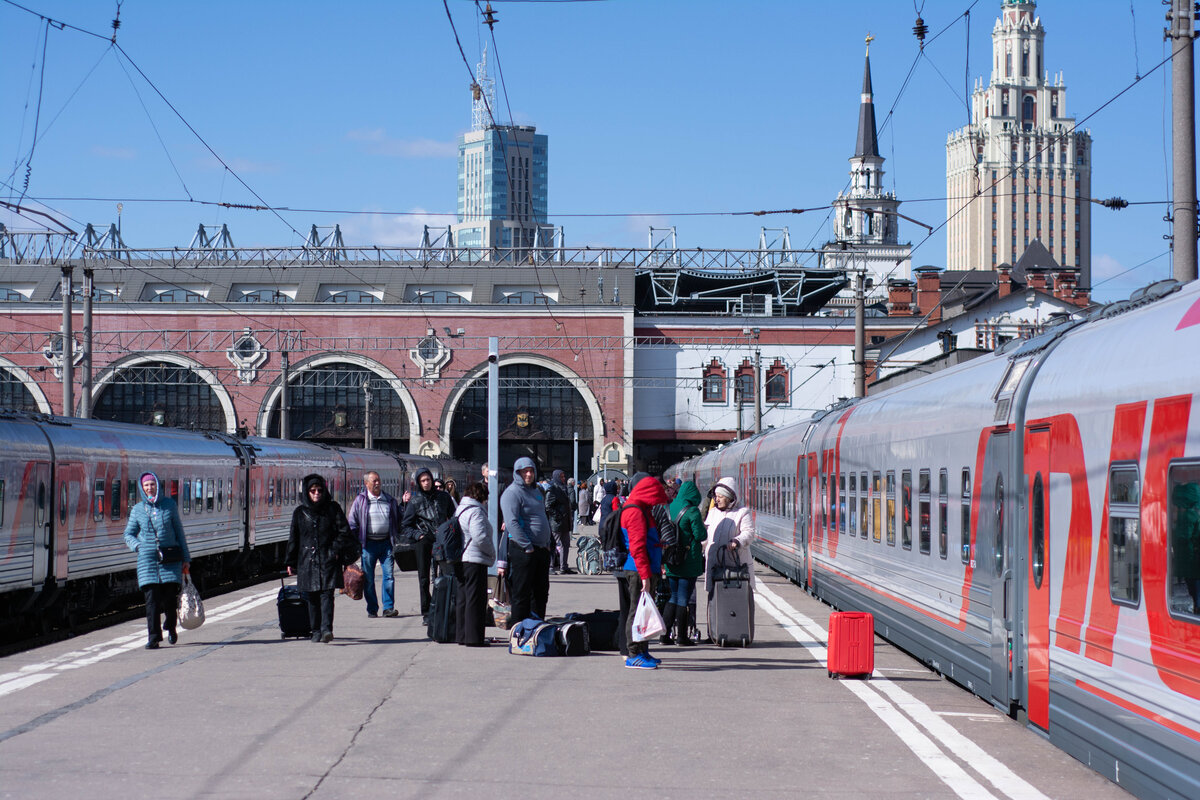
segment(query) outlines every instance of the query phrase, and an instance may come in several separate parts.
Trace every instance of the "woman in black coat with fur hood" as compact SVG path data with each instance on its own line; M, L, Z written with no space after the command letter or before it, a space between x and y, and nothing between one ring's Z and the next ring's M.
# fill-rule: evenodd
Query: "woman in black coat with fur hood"
M324 478L317 474L312 474L303 479L303 500L293 513L285 562L289 574L297 574L297 587L303 592L308 604L310 621L313 632L312 641L328 643L333 639L332 627L334 604L334 590L343 587L343 559L339 557L339 547L352 538L343 509L330 496Z

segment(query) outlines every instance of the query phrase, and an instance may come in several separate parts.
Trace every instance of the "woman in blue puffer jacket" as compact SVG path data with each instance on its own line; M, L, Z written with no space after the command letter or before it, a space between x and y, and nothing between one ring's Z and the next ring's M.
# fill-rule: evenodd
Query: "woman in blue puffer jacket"
M176 504L171 498L162 496L157 476L152 472L145 472L139 479L142 500L131 509L124 535L127 546L137 553L137 573L139 587L145 594L148 637L147 649L158 649L164 630L160 618L165 612L165 630L170 644L177 642L177 617L178 597L183 575L190 573L190 554Z

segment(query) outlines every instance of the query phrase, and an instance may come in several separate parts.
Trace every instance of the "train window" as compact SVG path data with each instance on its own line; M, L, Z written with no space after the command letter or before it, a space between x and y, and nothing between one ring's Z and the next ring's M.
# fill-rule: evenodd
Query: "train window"
M96 479L93 495L93 517L94 521L99 521L103 519L104 515L105 491L105 483L104 479Z
M0 528L3 528L4 519L5 491L4 493L5 484L4 480L0 479Z
M178 479L174 479L169 482L169 497L177 502L179 494L179 483Z
M919 471L918 482L918 498L919 552L923 554L929 554L931 547L931 471L923 468Z
M822 531L828 530L828 495L827 491L828 477L826 473L822 472L820 476L821 508L821 527Z
M230 477L226 482L227 490L227 509L233 509L234 505L234 486L233 481Z
M1133 464L1114 465L1110 468L1109 482L1110 597L1116 604L1137 606L1140 601L1140 481L1137 466Z
M961 519L960 538L961 562L967 564L971 562L971 539L970 535L971 523L971 503L972 493L970 469L965 467L962 471L961 484Z
M1169 595L1171 612L1177 614L1200 618L1200 463L1173 463L1168 471L1169 499L1168 523L1170 531Z
M181 495L183 512L191 514L191 498L190 481L186 479L181 481L182 489Z
M206 482L206 497L205 508L206 512L210 512L214 510L214 483L213 479L208 479Z
M1030 501L1032 550L1031 557L1031 568L1033 575L1035 588L1040 589L1043 581L1045 564L1045 521L1044 516L1045 508L1044 487L1042 475L1040 471L1035 475Z
M193 480L193 496L195 509L195 513L199 514L203 512L203 499L204 495L203 488L203 479L199 478Z
M284 486L284 482L281 478L276 478L275 483L275 493L277 500L277 505L285 505Z
M68 517L68 486L64 483L60 485L59 512L59 520L61 525L66 525Z
M219 512L225 508L225 490L224 492L225 485L223 480L219 479L216 481L217 487L217 493L216 508Z
M850 536L857 535L858 530L858 526L857 522L858 518L858 507L857 474L850 472L848 483L849 498L847 503L849 519L848 523Z
M872 474L871 495L872 493L872 537L875 542L881 542L881 533L882 519L881 508L882 478L880 472L874 471Z
M35 516L36 525L43 525L45 521L46 503L46 488L44 482L39 481L39 485L37 497L37 508Z
M839 473L839 480L838 517L838 528L840 533L844 535L847 529L847 497L846 493L847 485L845 473Z
M274 482L267 478L266 484L267 488L267 502L268 506L274 505Z
M122 491L121 480L118 478L111 481L111 520L119 520L121 516L121 493Z
M903 470L901 476L901 544L904 549L911 549L912 545L911 535L912 521L912 479L911 470Z
M939 557L946 560L948 554L948 471L944 468L939 471Z
M894 546L896 542L896 491L895 472L890 470L886 474L886 489L887 493L886 504L886 511L887 545Z
M995 488L995 520L994 543L994 558L995 572L997 576L1003 575L1004 565L1004 494L1003 475L998 473Z
M127 479L126 483L127 485L127 496L126 509L132 509L140 499L137 484L133 479Z
M860 474L860 502L859 533L862 539L868 538L869 516L868 509L869 497L867 475L865 472Z

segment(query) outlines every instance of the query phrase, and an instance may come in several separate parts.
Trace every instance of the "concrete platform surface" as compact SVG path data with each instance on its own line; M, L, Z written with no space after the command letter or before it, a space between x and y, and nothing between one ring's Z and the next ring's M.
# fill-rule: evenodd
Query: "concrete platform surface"
M129 623L0 660L0 798L304 798L335 799L460 797L501 798L956 798L1127 798L1126 793L979 700L879 639L873 680L829 680L824 665L824 636L829 609L777 575L760 576L755 645L748 649L654 647L663 664L657 671L628 670L615 652L580 658L532 658L509 655L504 645L477 649L430 642L419 622L415 573L397 575L398 618L367 618L364 602L337 598L333 644L281 639L276 624L277 581L207 600L206 625L155 651L144 651L144 624ZM616 607L617 588L611 576L554 576L549 614Z

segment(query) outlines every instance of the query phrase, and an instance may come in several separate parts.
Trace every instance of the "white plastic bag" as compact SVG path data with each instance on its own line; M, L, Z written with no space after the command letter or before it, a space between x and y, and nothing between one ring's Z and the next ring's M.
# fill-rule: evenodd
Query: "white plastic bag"
M647 591L643 590L640 596L632 627L632 639L637 642L646 641L661 634L665 631L665 624L658 610L654 599Z
M178 617L178 623L183 629L192 630L200 627L205 622L205 613L201 596L191 579L189 575L184 575L182 588L179 596Z

